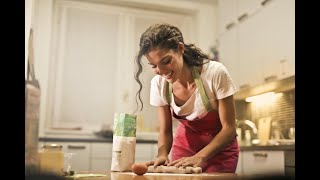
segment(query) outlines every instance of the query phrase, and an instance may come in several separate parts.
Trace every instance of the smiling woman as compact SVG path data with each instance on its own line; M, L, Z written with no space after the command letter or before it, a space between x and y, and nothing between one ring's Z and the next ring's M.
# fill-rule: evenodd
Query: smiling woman
M233 94L237 91L230 76L224 65L211 59L193 44L186 44L180 30L176 27L166 23L152 25L141 35L139 44L140 49L136 58L137 70L135 77L140 87L136 95L137 106L139 99L141 103L141 111L144 107L140 95L142 88L142 84L139 77L142 72L142 56L145 56L149 64L156 75L151 79L150 98L150 104L157 107L160 128L158 142L158 154L155 161L151 161L155 168L162 165L166 165L178 167L185 167L190 166L202 168L204 172L235 172L238 160L239 150L235 129L235 111ZM175 137L173 137L172 130L172 116L180 122L177 128ZM171 157L168 156L170 151Z

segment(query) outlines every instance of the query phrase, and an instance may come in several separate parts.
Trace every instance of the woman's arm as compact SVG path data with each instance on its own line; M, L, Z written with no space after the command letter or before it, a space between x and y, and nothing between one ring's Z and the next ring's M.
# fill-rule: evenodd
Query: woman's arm
M166 106L157 107L157 110L158 118L160 126L160 130L158 140L158 154L156 159L154 163L155 166L169 163L168 155L171 149L173 140L172 129L172 119L170 109L168 105L164 105Z
M231 96L218 100L218 109L220 120L222 125L222 129L221 130L208 145L198 152L198 153L191 157L185 157L170 163L169 165L181 166L201 166L202 163L210 158L215 155L223 149L230 143L233 141L236 136L236 131L235 112L235 108L233 96L232 94Z
M215 136L215 137L207 146L197 153L198 156L202 157L204 161L210 158L219 152L232 142L236 136L236 130L235 111L235 107L234 102L233 95L230 96L217 101L219 101L218 106L219 115L222 127L221 131Z

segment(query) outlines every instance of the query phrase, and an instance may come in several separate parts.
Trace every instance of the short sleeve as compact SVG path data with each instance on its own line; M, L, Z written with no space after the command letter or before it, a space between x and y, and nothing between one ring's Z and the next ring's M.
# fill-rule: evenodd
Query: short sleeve
M219 63L219 65L216 70L213 76L212 87L215 90L217 99L222 99L226 97L230 96L237 92L237 89L230 75L225 66L221 63Z
M164 85L165 85L163 81L160 76L156 76L151 79L150 95L150 105L155 106L163 106L168 104L168 103L164 96L165 92L163 92L164 90Z

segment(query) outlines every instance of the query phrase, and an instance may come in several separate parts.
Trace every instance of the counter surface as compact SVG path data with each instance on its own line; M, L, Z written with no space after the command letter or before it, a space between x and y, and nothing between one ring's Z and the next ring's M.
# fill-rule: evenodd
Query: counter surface
M161 173L147 173L141 176L139 176L131 172L111 172L109 171L103 172L99 171L101 172L81 172L80 174L94 173L99 174L103 174L107 176L99 177L91 177L83 178L85 177L77 178L72 178L70 177L66 179L73 179L78 180L76 179L85 180L178 180L182 179L185 180L209 180L232 179L236 179L240 178L237 174L231 173L212 173L190 174L183 174Z

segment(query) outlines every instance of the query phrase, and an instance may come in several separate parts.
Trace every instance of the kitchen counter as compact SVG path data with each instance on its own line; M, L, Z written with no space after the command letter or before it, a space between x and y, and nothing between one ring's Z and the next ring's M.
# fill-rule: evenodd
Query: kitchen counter
M291 144L289 145L256 145L244 146L240 146L240 150L295 150L295 144Z
M112 143L113 138L112 137L108 138L107 138L95 136L91 137L39 137L39 141L44 141L48 142L52 141L67 142L101 142ZM244 146L240 146L240 150L295 150L295 144L291 144L289 145L254 145ZM146 139L137 137L136 143L157 143L157 140L151 139Z
M109 137L111 138L94 137L85 138L81 137L72 138L70 137L39 137L39 141L44 141L48 142L52 141L67 142L100 142L111 143L113 142L113 138ZM157 141L156 140L140 139L136 139L136 142L139 143L157 143Z
M95 172L82 172L79 174L84 173L93 173L106 175L102 177L74 178L69 177L66 179L73 179L78 180L76 179L85 180L175 180L179 179L188 180L211 180L232 179L240 179L240 178L237 174L233 173L211 173L191 174L182 174L162 173L147 173L141 176L139 176L131 172L112 172L108 171L102 172L97 171Z

